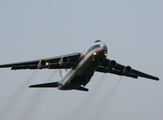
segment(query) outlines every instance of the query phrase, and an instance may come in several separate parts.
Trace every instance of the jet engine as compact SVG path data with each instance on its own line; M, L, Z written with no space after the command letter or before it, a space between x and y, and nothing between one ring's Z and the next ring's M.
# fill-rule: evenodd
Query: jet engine
M132 71L132 68L130 66L126 66L123 71L122 74L127 75Z
M70 60L66 57L62 57L59 62L58 64L61 66L65 66L69 61Z
M44 68L46 65L46 61L44 60L40 60L38 64L37 63L37 68L40 69Z
M111 60L108 65L108 69L111 70L116 66L116 61L115 60Z

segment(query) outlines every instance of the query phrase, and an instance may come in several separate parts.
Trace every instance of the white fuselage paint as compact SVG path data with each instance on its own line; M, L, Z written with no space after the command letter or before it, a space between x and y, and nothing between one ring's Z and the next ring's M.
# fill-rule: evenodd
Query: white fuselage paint
M84 86L87 84L93 75L98 66L106 59L107 55L107 46L102 42L96 42L98 43L94 43L89 49L82 53L78 60L77 59L76 66L74 63L74 65L63 78L59 81L58 85L58 89L63 90L68 90L76 88L82 85L83 85L84 82L86 82ZM100 59L99 60L99 61L96 60ZM88 81L88 82L85 81L89 80Z

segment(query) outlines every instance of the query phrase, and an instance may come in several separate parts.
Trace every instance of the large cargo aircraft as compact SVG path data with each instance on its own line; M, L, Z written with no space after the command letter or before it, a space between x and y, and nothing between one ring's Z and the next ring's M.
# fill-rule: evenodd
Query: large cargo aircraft
M46 83L28 86L31 87L37 88L44 87L56 87L60 90L70 90L74 89L77 90L88 91L89 89L85 87L90 80L92 76L93 76L95 72L109 73L134 78L142 77L154 80L159 80L159 78L139 71L131 68L130 66L125 66L116 62L115 60L111 60L107 58L108 52L107 45L99 40L96 40L87 50L83 52L79 52L55 57L36 60L24 62L15 63L0 65L0 68L5 68L10 66L11 70L32 69L60 69L61 76L62 76L61 80L56 82ZM69 69L68 73L66 70Z

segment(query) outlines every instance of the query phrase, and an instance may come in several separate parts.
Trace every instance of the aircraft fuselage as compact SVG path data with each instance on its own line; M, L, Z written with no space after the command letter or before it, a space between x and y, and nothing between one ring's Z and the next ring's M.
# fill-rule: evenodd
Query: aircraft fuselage
M100 42L96 42L98 43L94 43L89 49L82 53L78 60L77 61L74 65L63 78L59 81L58 85L58 89L63 90L79 89L82 86L80 85L85 86L90 80L98 66L106 59L107 55L107 47L104 43Z

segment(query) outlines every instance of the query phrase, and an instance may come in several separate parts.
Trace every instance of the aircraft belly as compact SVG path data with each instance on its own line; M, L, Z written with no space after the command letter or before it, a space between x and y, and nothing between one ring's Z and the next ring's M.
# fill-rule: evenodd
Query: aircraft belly
M91 57L87 59L87 60L83 62L83 65L82 65L76 70L76 74L79 76L86 76L91 77L94 73L97 68L101 63L99 62L93 62L93 58L94 58L92 55Z

